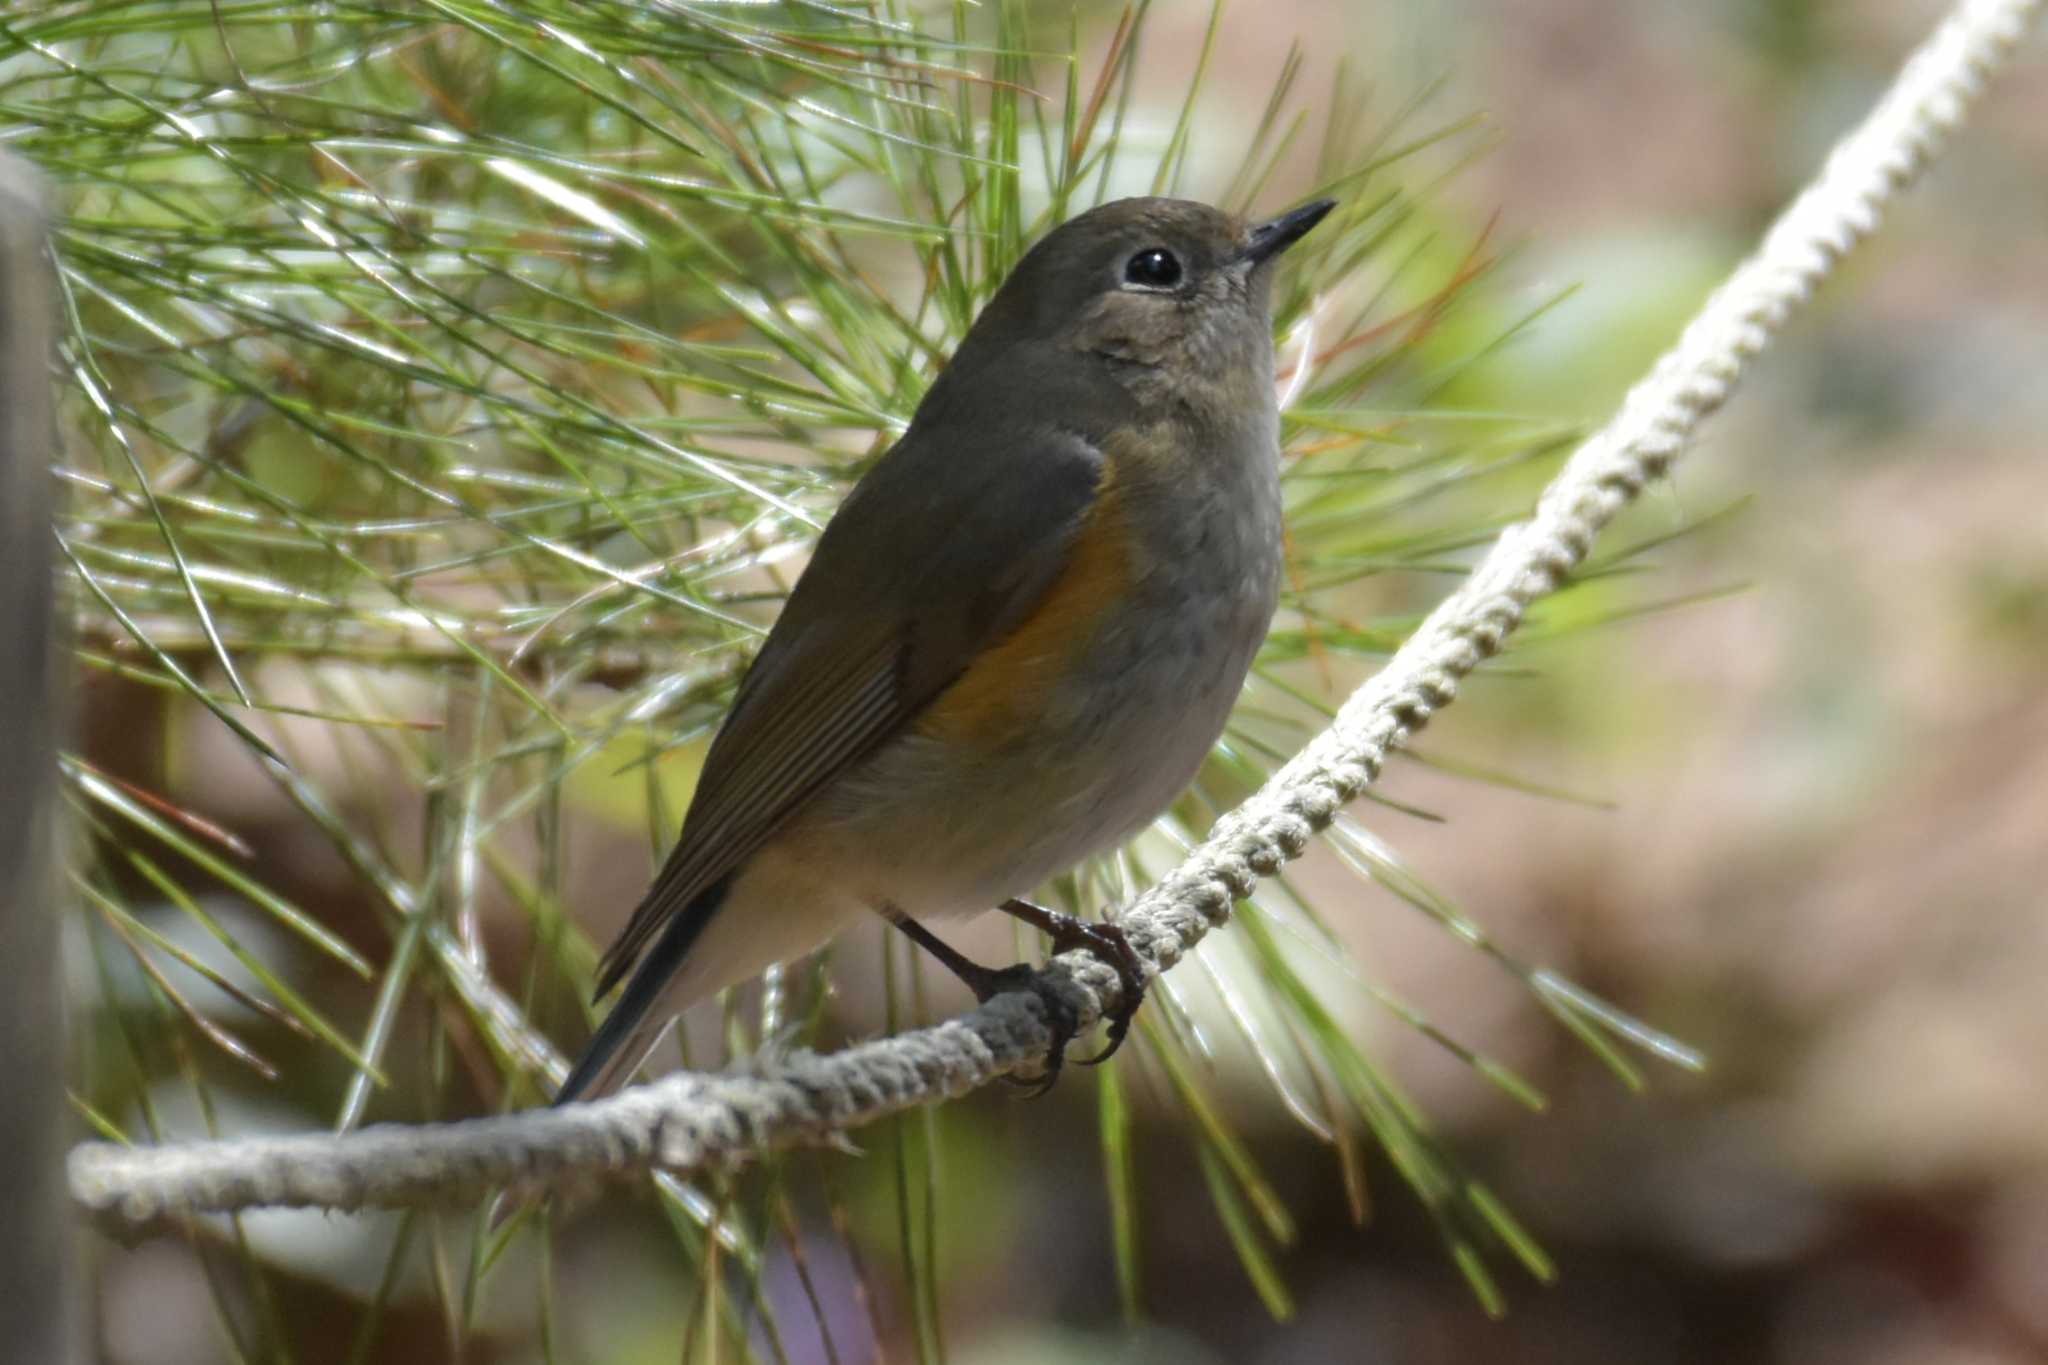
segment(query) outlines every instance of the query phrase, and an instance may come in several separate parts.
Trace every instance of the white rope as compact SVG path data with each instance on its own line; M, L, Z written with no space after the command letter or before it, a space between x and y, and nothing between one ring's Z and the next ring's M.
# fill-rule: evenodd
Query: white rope
M1759 250L1726 281L1604 429L1580 446L1542 496L1530 521L1508 528L1464 583L1344 706L1332 724L1216 830L1176 871L1130 906L1119 922L1157 972L1171 969L1265 877L1288 861L1378 774L1388 754L1454 699L1458 682L1499 648L1533 601L1554 590L1587 553L1598 531L1679 455L1700 420L1724 402L1747 359L1760 351L1848 249L1877 227L1883 208L1931 161L2044 0L1964 0L1912 58L1872 115L1834 150L1821 173L1770 229ZM1036 998L1016 993L938 1025L821 1056L801 1052L722 1076L682 1073L597 1103L454 1123L136 1148L94 1143L74 1149L68 1165L73 1197L87 1208L128 1221L259 1206L396 1207L473 1199L498 1186L524 1189L657 1168L678 1172L742 1164L776 1148L835 1142L847 1131L891 1113L961 1094L1040 1060L1050 1040ZM1118 1003L1116 974L1084 953L1067 953L1046 967L1046 980L1073 1001L1085 1027Z

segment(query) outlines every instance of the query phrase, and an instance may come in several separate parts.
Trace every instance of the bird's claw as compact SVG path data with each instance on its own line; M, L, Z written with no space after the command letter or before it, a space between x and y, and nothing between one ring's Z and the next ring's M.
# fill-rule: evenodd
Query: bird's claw
M1062 1071L1066 1050L1078 1030L1078 1014L1073 1005L1045 976L1041 969L1025 963L991 972L984 985L975 991L980 1001L985 1004L996 995L1014 992L1030 992L1040 1001L1051 1036L1041 1075L1035 1078L1021 1078L1007 1073L1001 1078L1005 1081L1026 1091L1024 1098L1037 1098L1051 1090Z
M1062 1069L1067 1048L1079 1029L1079 1012L1043 970L1023 963L997 970L973 963L906 914L896 913L890 917L897 928L941 962L971 989L983 1005L999 994L1028 991L1040 1000L1051 1037L1041 1077L1028 1081L1005 1079L1028 1088L1032 1095L1042 1095L1052 1088ZM1149 969L1120 926L1112 923L1086 921L1021 900L1004 901L1000 909L1048 935L1055 954L1082 948L1113 969L1118 975L1120 987L1118 1007L1107 1015L1107 1043L1101 1053L1081 1061L1090 1066L1106 1061L1121 1047L1145 995Z
M1118 1006L1107 1017L1107 1041L1102 1051L1093 1057L1078 1059L1082 1065L1099 1065L1114 1055L1123 1044L1146 993L1148 982L1148 968L1120 926L1113 923L1072 919L1052 935L1056 954L1083 948L1117 973L1120 987Z
M1097 1065L1109 1059L1122 1045L1145 996L1149 972L1120 926L1038 911L1049 922L1040 925L1049 934L1054 954L1083 949L1116 971L1120 986L1118 1006L1107 1016L1107 1041L1102 1051L1091 1057L1077 1059L1082 1065ZM1067 1048L1078 1030L1078 1017L1071 1003L1046 980L1041 970L1022 964L992 973L985 983L985 993L977 992L984 1004L994 994L1022 990L1031 991L1043 1003L1052 1038L1041 1077L1028 1081L1005 1077L1037 1097L1050 1090L1061 1072Z

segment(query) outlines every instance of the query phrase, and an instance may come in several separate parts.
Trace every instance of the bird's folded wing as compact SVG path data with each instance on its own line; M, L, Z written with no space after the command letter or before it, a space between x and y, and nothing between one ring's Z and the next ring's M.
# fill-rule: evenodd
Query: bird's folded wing
M1005 434L1006 451L970 450L914 428L869 474L825 529L812 560L746 676L708 756L678 843L650 891L599 965L598 996L618 983L647 942L709 887L744 863L829 781L907 727L976 657L1023 622L1059 574L1103 480L1103 455L1078 434L1049 428Z

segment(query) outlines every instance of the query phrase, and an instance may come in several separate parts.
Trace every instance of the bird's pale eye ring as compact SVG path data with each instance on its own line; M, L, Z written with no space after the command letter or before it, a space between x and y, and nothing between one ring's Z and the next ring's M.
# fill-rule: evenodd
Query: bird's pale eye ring
M1154 246L1140 251L1129 259L1124 270L1125 285L1147 290L1169 290L1179 286L1184 275L1181 263L1175 254L1166 248Z

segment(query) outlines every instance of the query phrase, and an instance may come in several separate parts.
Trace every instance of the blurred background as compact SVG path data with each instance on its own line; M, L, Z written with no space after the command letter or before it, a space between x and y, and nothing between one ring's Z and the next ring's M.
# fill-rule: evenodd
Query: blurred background
M1454 1160L1493 1191L1550 1258L1554 1281L1497 1269L1501 1313L1489 1316L1419 1201L1376 1150L1350 1171L1285 1111L1251 1059L1221 1046L1208 1093L1284 1210L1261 1262L1232 1228L1207 1154L1153 1063L1124 1059L1122 1175L1101 1141L1107 1090L1080 1076L1034 1105L994 1092L854 1136L864 1155L792 1158L805 1178L767 1204L747 1338L766 1359L966 1362L1741 1362L1994 1365L2048 1358L2048 282L2048 46L2037 33L1939 167L1753 372L1671 479L1613 533L1624 544L1684 530L1615 596L1557 610L1421 738L1426 763L1397 762L1359 823L1515 957L1549 967L1705 1054L1704 1072L1648 1064L1633 1091L1496 965L1319 847L1291 881L1375 984L1543 1094L1540 1114L1385 1010L1345 1018ZM1412 170L1448 251L1486 240L1499 262L1482 283L1492 324L1540 312L1441 394L1443 403L1555 425L1597 423L1871 101L1942 10L1926 0L1299 4L1226 9L1189 159L1199 188L1207 147L1242 136L1298 38L1313 106L1343 53L1359 99L1391 111L1428 89L1433 120L1482 122ZM199 1233L91 1240L93 1329L104 1359L141 1364L234 1359L236 1337L300 1361L720 1359L699 1293L707 1236L636 1189L552 1211L547 1238L519 1237L469 1301L470 1217L258 1214ZM76 697L80 757L232 832L270 884L382 966L393 949L366 931L356 874L209 713L102 672ZM612 782L568 788L553 898L601 943L639 892L649 851L637 773L628 817ZM435 993L397 1015L390 1068L411 1081L355 1112L390 1120L532 1103L486 1081L498 1045L429 1036ZM963 1005L950 982L889 996L873 942L840 951L822 1039L866 1036L923 1014ZM1211 23L1205 8L1158 5L1149 16L1130 118L1170 127ZM234 1084L230 1127L320 1127L351 1074L335 1056L278 1045L299 1073L282 1087ZM393 769L303 736L297 755L344 805L417 842L426 825L390 795ZM382 1009L374 982L335 983L269 920L240 914L239 941L358 1029ZM140 978L99 967L80 933L70 959L95 1104L121 1086L107 1004ZM1354 584L1343 610L1380 620L1425 609L1451 579L1411 573ZM472 931L496 960L540 930L486 898ZM202 1090L155 1092L166 1132L203 1132ZM1084 7L1076 23L1087 70L1113 42L1115 11ZM1278 207L1317 178L1303 155L1284 157L1261 206ZM566 991L537 1012L560 1047L583 1036ZM979 924L960 941L986 960L1013 950L1008 930ZM1324 681L1332 698L1366 669L1344 659ZM693 1021L693 1049L717 1047L720 1020ZM233 1069L179 1052L163 1071ZM713 1196L753 1199L744 1175Z
M1600 811L1396 772L1386 792L1449 814L1447 823L1389 830L1416 866L1502 937L1706 1051L1711 1069L1632 1096L1443 938L1361 905L1359 950L1471 1040L1512 1058L1555 1098L1533 1122L1391 1029L1401 1068L1559 1259L1558 1284L1516 1294L1507 1320L1487 1324L1387 1226L1320 1237L1300 1323L1224 1349L1224 1360L2014 1362L2048 1359L2048 830L2048 232L2048 67L2037 44L1940 168L1752 374L1658 498L1682 509L1754 495L1729 524L1670 558L1655 595L1740 591L1517 655L1541 675L1514 689L1476 690L1431 728L1424 747L1486 758L1614 804ZM1581 289L1489 370L1515 405L1597 416L1675 330L1680 313L1751 243L1942 8L1922 3L1563 4L1347 7L1332 31L1370 60L1412 41L1415 65L1447 71L1449 104L1486 110L1501 142L1446 190L1474 219L1495 213L1527 250L1508 269L1532 293L1567 282Z

